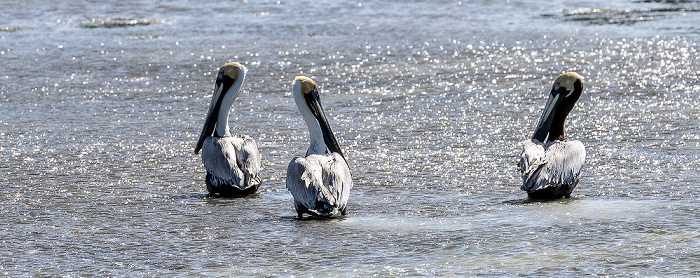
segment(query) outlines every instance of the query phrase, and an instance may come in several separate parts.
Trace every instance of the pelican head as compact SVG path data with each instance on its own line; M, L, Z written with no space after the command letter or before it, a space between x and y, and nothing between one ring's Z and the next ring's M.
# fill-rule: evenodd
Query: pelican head
M296 104L303 117L309 130L311 143L306 155L316 154L338 153L344 158L343 154L332 131L327 119L320 100L320 95L316 83L310 78L303 76L298 76L294 79L293 88L293 93Z
M568 72L558 76L555 81L549 97L536 129L532 138L541 142L558 140L565 141L564 132L564 122L569 113L573 108L580 96L583 89L582 76L574 72Z
M224 65L219 70L216 81L212 98L206 119L201 133L195 149L196 155L201 149L205 139L210 136L221 137L230 136L230 132L228 126L228 117L231 106L238 95L246 74L246 68L242 65L236 62L232 62Z

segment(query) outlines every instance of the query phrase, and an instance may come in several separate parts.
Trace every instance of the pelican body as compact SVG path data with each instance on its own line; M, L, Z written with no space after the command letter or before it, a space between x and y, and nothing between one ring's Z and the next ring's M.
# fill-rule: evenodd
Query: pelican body
M261 158L255 141L247 135L237 136L231 135L228 123L229 112L234 101L238 96L246 74L246 67L236 62L226 64L221 67L217 77L213 95L205 122L195 149L195 154L202 150L202 160L207 172L205 180L209 194L225 197L232 197L243 196L255 193L262 182L260 175L261 165Z
M286 186L294 198L294 205L300 219L306 213L316 216L331 217L346 214L347 204L350 190L353 184L349 167L331 129L321 104L317 87L312 79L301 76L294 78L293 89L293 95L297 106L308 128L310 137L310 144L305 157L294 157L287 167Z
M522 176L523 182L521 190L526 191L529 197L535 199L552 199L564 197L568 199L579 181L581 169L584 163L586 153L583 144L579 141L567 141L564 135L564 121L581 95L583 88L582 77L573 71L559 75L555 81L548 100L533 136L531 140L524 141L520 144L523 148L518 166Z

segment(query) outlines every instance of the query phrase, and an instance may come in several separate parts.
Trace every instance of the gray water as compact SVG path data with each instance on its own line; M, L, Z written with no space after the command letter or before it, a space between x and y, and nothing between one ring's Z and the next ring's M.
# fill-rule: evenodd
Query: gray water
M700 179L700 80L700 1L462 1L378 1L337 3L333 1L128 1L123 4L79 1L9 1L0 4L0 270L1 276L323 276L600 275L631 276L700 275L699 189ZM290 94L292 79L301 74L313 77L320 86L323 104L350 165L354 181L347 217L333 220L296 220L292 200L284 185L287 162L305 153L308 134ZM571 199L531 203L519 189L517 142L530 137L556 75L573 70L584 76L585 91L567 121L568 138L583 141L588 154L581 180ZM230 60L243 63L250 71L230 118L232 131L256 138L263 157L264 183L259 193L246 199L207 198L202 163L193 150L207 110L217 69Z

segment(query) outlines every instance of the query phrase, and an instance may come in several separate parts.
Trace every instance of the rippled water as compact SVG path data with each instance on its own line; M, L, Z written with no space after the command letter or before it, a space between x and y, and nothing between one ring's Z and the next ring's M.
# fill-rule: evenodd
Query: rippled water
M123 4L71 1L4 1L0 19L0 274L10 276L164 276L231 276L508 275L700 275L700 241L697 188L700 181L699 75L700 3L696 1L599 1L537 3L515 1L369 2L355 3L275 1L221 3L141 0ZM300 74L311 76L320 86L324 106L350 164L355 182L346 219L298 221L284 184L287 162L306 151L308 134L290 94L292 78ZM555 77L566 70L584 75L584 93L567 121L567 137L583 141L589 156L572 199L531 203L519 189L517 142L530 137ZM206 198L203 165L193 151L209 101L217 68L229 60L246 64L250 72L231 117L232 132L248 134L257 140L263 157L264 183L257 196L239 199Z

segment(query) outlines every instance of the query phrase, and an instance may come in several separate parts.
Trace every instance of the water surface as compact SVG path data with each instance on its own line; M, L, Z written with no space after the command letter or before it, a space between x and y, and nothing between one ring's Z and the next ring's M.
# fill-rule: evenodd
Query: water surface
M699 74L700 2L626 1L541 2L524 1L356 2L352 3L275 1L216 3L142 0L123 4L38 1L5 1L0 18L0 273L7 276L259 276L548 275L700 275L700 243L697 187L700 182ZM355 185L351 195L348 217L330 220L298 220L284 182L288 161L305 153L308 135L290 93L293 78L303 73L319 83L324 107L351 167ZM573 199L531 203L519 189L517 142L530 137L555 77L566 70L583 74L585 91L567 121L567 137L584 142L588 158ZM232 131L256 138L263 157L264 183L259 194L251 198L229 199L206 198L202 161L192 153L209 103L217 68L230 60L244 63L250 71L231 116Z

